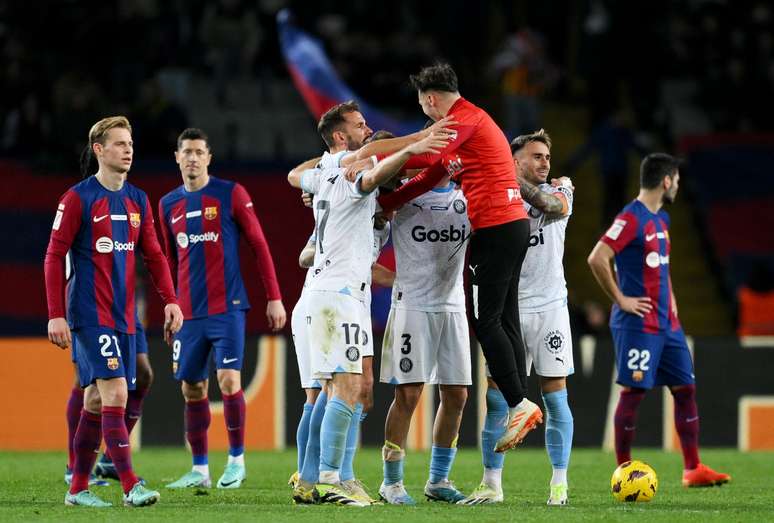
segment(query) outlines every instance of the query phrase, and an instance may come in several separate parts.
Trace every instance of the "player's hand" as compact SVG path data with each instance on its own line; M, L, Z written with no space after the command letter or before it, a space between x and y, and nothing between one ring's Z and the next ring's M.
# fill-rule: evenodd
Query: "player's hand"
M305 206L311 208L313 207L313 194L304 192L302 192L301 198L304 205Z
M430 133L427 137L406 147L405 151L413 155L425 154L426 153L437 154L444 148L447 146L450 138L448 134Z
M176 334L180 331L183 323L183 314L180 308L177 304L167 304L164 309L165 318L164 327L164 338L167 344L171 346L173 342L174 336Z
M624 311L628 313L637 315L639 317L644 317L644 315L652 311L653 307L651 303L651 299L648 297L634 297L624 296L618 303L619 307Z
M557 178L551 178L551 185L554 187L563 187L567 188L573 192L574 192L575 188L570 177L564 176Z
M432 134L447 136L456 136L456 131L450 128L459 123L453 119L453 116L446 116L422 131L421 135L423 139Z
M62 317L50 319L48 325L48 339L54 344L58 346L62 349L66 349L72 345L72 337L70 329L66 319Z
M374 216L374 228L378 230L383 230L387 223L393 219L395 215L395 210L386 212L382 211L377 212Z
M349 166L346 167L343 174L346 179L351 182L355 181L358 173L364 170L369 169L374 167L374 163L370 157L352 162Z
M274 332L281 330L285 326L286 320L286 312L281 300L270 300L267 305L266 313L269 326Z

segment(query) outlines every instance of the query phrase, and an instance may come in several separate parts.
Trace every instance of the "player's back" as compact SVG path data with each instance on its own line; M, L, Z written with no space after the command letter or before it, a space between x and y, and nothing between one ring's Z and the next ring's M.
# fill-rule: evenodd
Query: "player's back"
M460 133L464 134L464 128L472 127L472 134L460 147L445 158L444 165L451 176L460 183L465 196L470 203L469 215L474 228L480 228L496 225L525 217L525 213L518 189L518 183L508 140L502 131L487 112L462 98L450 109L450 115L460 122Z
M614 250L618 284L623 294L627 296L646 296L650 298L653 309L642 318L622 311L617 304L613 305L610 323L611 327L656 332L679 327L679 323L670 306L671 300L671 285L669 268L671 245L668 231L669 215L662 209L657 213L652 213L640 200L634 200L623 209L601 240Z
M540 190L549 194L560 192L567 201L569 208L567 215L549 218L541 211L527 202L523 202L530 221L531 233L527 252L522 266L519 287L519 307L521 312L541 312L567 305L567 290L563 267L564 242L567 224L572 213L573 199L572 191L563 187L554 187L544 183L539 186Z
M375 212L375 194L360 192L359 181L350 182L343 176L343 168L317 169L304 172L302 187L315 194L314 203L316 246L314 270L309 290L322 290L340 292L351 295L359 299L364 299L366 288L370 283L371 266L373 262L373 216Z
M396 279L393 286L392 305L398 308L436 312L464 312L465 306L462 276L465 256L465 243L471 234L470 223L467 217L467 202L459 189L451 181L448 187L434 189L412 200L398 211L394 220L393 238L396 260Z

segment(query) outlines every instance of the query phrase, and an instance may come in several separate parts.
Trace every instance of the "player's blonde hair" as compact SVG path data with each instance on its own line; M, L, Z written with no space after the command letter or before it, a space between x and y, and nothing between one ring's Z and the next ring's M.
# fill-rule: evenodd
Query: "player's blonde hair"
M534 142L540 142L546 145L549 150L551 149L552 143L549 135L548 135L543 128L530 134L521 135L513 139L510 143L511 153L515 153L524 147L529 143Z
M83 178L88 177L94 161L93 144L98 143L104 145L107 134L112 128L126 128L131 135L132 129L128 119L124 116L111 116L100 120L91 127L88 137L88 143L84 148L81 154L80 163L80 167L81 173Z
M108 131L114 128L125 128L131 133L132 129L128 119L124 116L111 116L100 120L92 126L89 132L89 147L96 143L100 143L104 145L104 141Z

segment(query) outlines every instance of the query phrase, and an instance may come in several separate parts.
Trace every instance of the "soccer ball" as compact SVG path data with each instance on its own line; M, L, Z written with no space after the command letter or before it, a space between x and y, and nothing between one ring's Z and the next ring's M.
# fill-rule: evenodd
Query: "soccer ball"
M658 487L658 479L655 470L647 464L640 461L634 460L625 462L617 467L614 472L611 479L611 492L616 500L624 502L646 502L651 500L656 494Z

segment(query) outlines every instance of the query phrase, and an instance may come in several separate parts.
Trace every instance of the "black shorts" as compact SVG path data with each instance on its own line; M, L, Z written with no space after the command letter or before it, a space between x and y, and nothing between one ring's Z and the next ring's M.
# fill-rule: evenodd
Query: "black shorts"
M522 219L476 230L471 236L469 255L469 266L471 273L471 284L480 285L509 282L514 276L517 280L528 245L530 229L528 219Z

